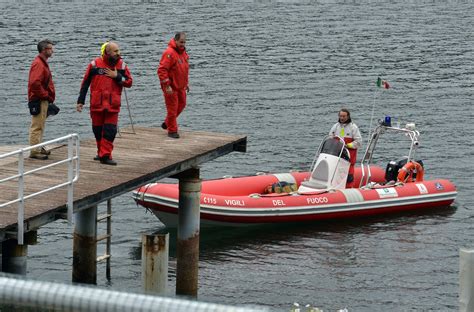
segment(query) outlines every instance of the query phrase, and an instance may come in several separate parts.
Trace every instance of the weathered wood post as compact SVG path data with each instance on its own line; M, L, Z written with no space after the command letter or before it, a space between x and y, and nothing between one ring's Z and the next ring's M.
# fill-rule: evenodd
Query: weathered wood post
M459 307L461 312L467 312L474 311L474 249L469 250L460 248L460 263L459 278L460 284Z
M75 213L75 224L73 242L73 261L72 280L73 282L82 283L96 284L97 276L97 266L96 268L97 254L96 229L97 225L96 221L97 217L97 206L93 206Z
M177 258L176 281L176 294L197 298L198 290L198 271L199 249L200 219L200 201L201 181L199 177L199 168L194 168L185 171L176 176L179 178L179 207L178 218L177 241Z
M169 242L169 233L154 233L152 234L142 234L142 284L143 288L146 293L165 294L167 289L168 273Z

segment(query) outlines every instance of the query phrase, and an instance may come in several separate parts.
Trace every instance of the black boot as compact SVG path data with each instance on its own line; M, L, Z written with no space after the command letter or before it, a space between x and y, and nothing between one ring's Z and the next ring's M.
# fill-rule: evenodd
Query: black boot
M100 158L100 163L103 164L115 166L117 165L117 162L109 158L109 156L105 156Z

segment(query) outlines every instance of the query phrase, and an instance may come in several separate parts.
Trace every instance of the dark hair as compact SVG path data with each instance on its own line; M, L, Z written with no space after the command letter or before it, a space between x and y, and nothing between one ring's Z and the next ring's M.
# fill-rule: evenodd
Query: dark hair
M54 44L51 40L47 39L40 41L37 45L38 52L40 53L45 49L46 49L49 44L54 45Z
M349 119L351 117L350 114L349 110L345 108L341 108L339 112L343 112L347 113Z
M184 32L177 32L174 37L174 38L177 42L181 37L181 36L185 36L187 34Z
M339 112L343 112L347 113L348 118L346 122L344 123L348 124L352 122L351 117L349 110L345 108L341 108L339 111Z

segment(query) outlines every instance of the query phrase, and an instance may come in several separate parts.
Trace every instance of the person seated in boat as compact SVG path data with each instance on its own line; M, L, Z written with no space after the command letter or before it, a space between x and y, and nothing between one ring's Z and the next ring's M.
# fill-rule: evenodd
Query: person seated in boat
M350 166L346 184L346 188L352 188L354 185L354 168L356 161L357 153L357 149L361 147L362 139L358 126L352 122L349 110L343 107L338 113L338 122L333 125L329 133L329 135L337 136L341 137L344 141L349 151L350 157Z

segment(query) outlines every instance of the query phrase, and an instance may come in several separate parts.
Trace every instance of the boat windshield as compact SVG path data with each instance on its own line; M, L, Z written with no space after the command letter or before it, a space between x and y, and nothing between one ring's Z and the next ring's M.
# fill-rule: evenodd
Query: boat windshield
M323 142L320 153L323 153L331 155L338 157L341 153L341 149L343 149L341 157L342 158L348 161L350 161L348 150L343 148L344 144L337 138L331 137L329 137Z

